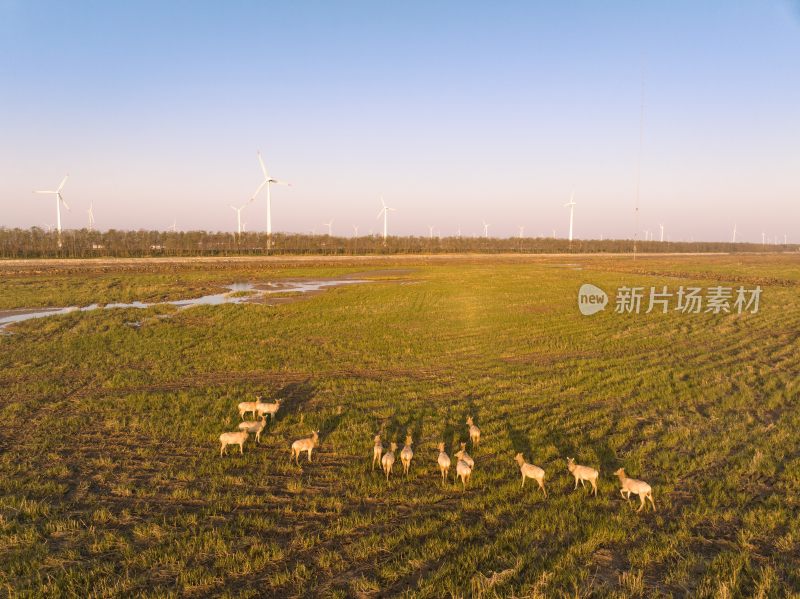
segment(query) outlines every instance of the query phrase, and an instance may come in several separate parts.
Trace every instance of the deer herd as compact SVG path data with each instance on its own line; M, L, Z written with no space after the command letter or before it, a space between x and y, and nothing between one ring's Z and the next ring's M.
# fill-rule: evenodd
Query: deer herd
M249 434L254 434L256 443L260 443L260 435L266 427L266 417L274 418L280 409L281 399L271 403L262 402L260 395L255 402L242 402L238 404L239 414L243 421L238 426L239 431L222 433L219 437L220 445L220 456L224 455L228 445L239 445L241 455ZM638 495L640 502L637 512L645 509L647 499L655 512L655 506L650 485L643 481L627 477L624 468L619 468L614 474L619 477L620 495L629 502L631 494ZM372 460L372 470L379 466L388 482L396 460L397 443L391 442L386 452L380 435L374 437ZM591 491L596 497L599 472L596 468L577 464L571 456L567 461L567 469L575 480L574 490L588 482L591 486ZM461 442L459 451L452 453L456 461L454 482L460 480L465 491L476 463L467 452L467 442ZM546 499L545 472L541 467L526 462L522 453L516 453L514 458L519 468L521 476L521 489L525 486L526 479L530 478L536 483ZM307 451L307 460L311 462L312 450L319 445L319 429L308 437L296 440L291 445L291 458L298 466L300 454ZM452 461L446 450L445 442L438 442L437 464L443 483L448 482ZM400 454L404 475L408 476L414 455L412 434L410 430L406 434L405 442ZM481 432L469 415L466 419L470 442L475 449L480 445ZM244 421L244 416L251 412L257 421Z

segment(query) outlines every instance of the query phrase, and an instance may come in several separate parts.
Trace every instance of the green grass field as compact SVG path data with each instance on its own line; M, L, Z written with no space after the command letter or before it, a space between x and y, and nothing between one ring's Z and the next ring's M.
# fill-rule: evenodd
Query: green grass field
M280 305L243 304L180 310L172 306L77 313L19 323L0 336L0 587L12 596L441 597L780 597L800 595L800 256L744 256L495 258L275 264L267 260L211 265L168 265L114 270L91 267L35 272L1 266L0 309L198 296L231 282L361 273L372 282L332 289ZM621 286L762 286L760 310L755 314L615 314L612 306L589 318L577 312L577 289L588 281L610 292ZM258 394L286 401L261 441L220 458L218 436L239 424L236 404ZM450 454L467 435L466 416L471 414L483 433L470 486L442 484L436 465L436 443L445 440ZM375 433L400 444L410 428L415 454L407 480L398 461L391 481L369 468ZM651 483L658 512L637 512L621 498L614 469ZM599 497L573 488L566 457L600 469ZM521 491L515 452L546 470L549 497L545 500L530 481ZM322 431L314 462L289 463L289 444L314 429Z

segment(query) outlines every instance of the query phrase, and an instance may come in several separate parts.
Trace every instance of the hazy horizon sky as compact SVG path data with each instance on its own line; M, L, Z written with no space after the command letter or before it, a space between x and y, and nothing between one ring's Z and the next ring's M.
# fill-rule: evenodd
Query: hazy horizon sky
M663 224L669 240L729 240L735 223L738 241L760 242L762 236L800 242L800 2L793 0L678 2L324 2L133 2L0 0L0 228L55 224L54 198L30 193L35 189L54 189L66 173L71 174L63 195L72 210L61 214L64 228L85 228L91 202L99 229L166 229L175 220L179 229L236 230L236 215L228 206L245 204L262 179L255 152L260 149L272 176L294 183L292 188L272 187L273 230L321 233L332 218L334 234L380 232L380 195L392 208L390 234L427 236L430 224L443 235L480 235L484 219L492 236L515 236L522 225L527 236L567 235L569 196L575 190L575 238L629 238L633 236L642 89L644 83L639 237ZM249 231L266 229L266 203L264 193L242 213Z

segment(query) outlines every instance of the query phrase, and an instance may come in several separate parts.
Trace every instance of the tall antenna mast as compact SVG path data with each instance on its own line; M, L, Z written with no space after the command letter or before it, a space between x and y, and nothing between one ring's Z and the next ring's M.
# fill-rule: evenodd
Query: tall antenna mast
M638 150L636 183L635 208L635 222L633 246L633 259L636 260L639 225L639 212L640 190L641 168L641 163L643 140L644 95L644 66L643 64L641 76L641 92L640 115L639 147Z

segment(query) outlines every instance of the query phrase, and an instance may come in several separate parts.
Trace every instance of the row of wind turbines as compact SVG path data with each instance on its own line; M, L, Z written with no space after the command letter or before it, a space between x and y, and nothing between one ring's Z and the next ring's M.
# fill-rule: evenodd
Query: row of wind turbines
M263 160L261 152L257 150L257 159L264 178L254 192L246 202L239 206L228 206L236 213L237 225L237 235L241 236L245 229L246 224L242 220L242 211L257 199L262 190L266 190L266 228L268 249L271 245L272 231L271 202L271 185L279 185L291 187L292 184L275 178L270 175ZM70 208L63 197L62 192L69 178L68 173L55 190L35 190L36 194L54 195L56 207L56 228L58 235L58 243L60 248L62 231L61 218L61 205L69 212ZM385 243L389 234L389 213L397 210L393 207L388 207L381 195L381 209L375 219L383 219L383 229L382 236ZM573 239L574 211L576 204L573 191L568 202L563 205L569 209L569 219L568 240L571 244ZM88 229L93 231L95 222L92 203L88 209ZM329 222L323 223L329 236L333 236L333 218ZM483 220L483 237L488 238L490 224ZM644 230L645 241L654 241L654 235L650 230ZM663 224L659 224L660 232L660 242L665 242L665 230ZM734 224L731 242L736 243L737 226ZM168 230L177 232L177 222L173 221ZM431 240L434 235L434 227L429 225L429 233ZM766 245L767 241L766 234L762 231L762 245ZM519 226L519 238L523 237L524 227ZM457 236L461 238L461 228L459 224ZM355 236L358 236L358 227L354 225ZM784 233L784 244L787 244L787 235ZM777 245L777 236L773 242Z
M241 236L243 232L242 211L257 199L262 190L266 189L266 230L268 238L268 247L271 242L272 230L271 205L271 185L293 186L291 184L270 176L259 150L257 157L264 178L247 202L237 207L233 205L228 206L237 214L237 235ZM62 192L69 177L68 173L55 190L37 190L33 193L55 195L57 220L56 225L60 248L62 231L61 220L61 205L69 211L70 209L63 197ZM381 196L382 208L377 217L383 216L383 237L385 241L388 236L388 213L397 209L387 206L385 202ZM93 229L95 223L92 204L88 210L89 222L89 230ZM328 234L332 235L333 220L323 224L328 227ZM177 223L173 222L170 228L173 232L177 230Z

